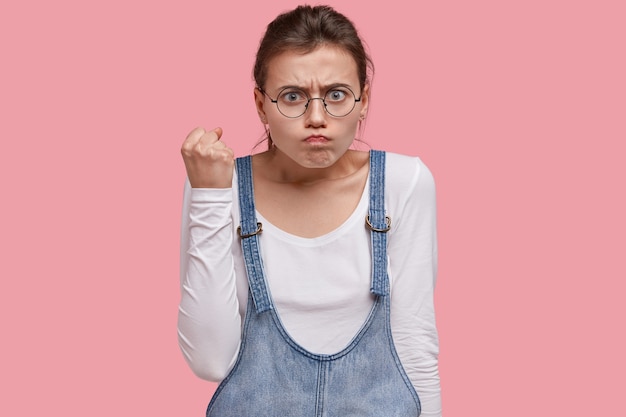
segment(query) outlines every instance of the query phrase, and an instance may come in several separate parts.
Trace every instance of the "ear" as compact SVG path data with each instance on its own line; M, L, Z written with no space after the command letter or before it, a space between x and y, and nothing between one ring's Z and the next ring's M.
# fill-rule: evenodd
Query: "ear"
M363 119L366 117L368 109L369 103L370 85L366 84L363 89L361 95L361 99L360 104L361 102L360 118Z
M258 87L254 87L254 98L257 111L258 114L260 119L263 124L267 124L267 119L264 107L265 105L265 97L264 95Z

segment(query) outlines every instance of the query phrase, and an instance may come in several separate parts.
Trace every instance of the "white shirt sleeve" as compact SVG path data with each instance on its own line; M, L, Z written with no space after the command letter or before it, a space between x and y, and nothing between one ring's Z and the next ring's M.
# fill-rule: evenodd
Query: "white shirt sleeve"
M182 217L180 263L181 295L178 318L178 333L179 345L188 364L198 377L213 381L219 381L224 378L236 359L240 343L241 319L237 295L234 262L232 251L233 240L233 222L232 215L233 189L192 189L187 180L184 191Z
M434 291L437 269L436 199L434 179L428 168L419 159L395 155L390 155L390 163L395 168L387 170L388 175L387 184L390 189L388 206L394 211L389 213L392 217L392 229L389 234L388 243L389 268L392 288L391 309L391 323L394 340L399 357L421 400L423 417L441 416L440 383L438 369L438 336L435 322L434 303Z

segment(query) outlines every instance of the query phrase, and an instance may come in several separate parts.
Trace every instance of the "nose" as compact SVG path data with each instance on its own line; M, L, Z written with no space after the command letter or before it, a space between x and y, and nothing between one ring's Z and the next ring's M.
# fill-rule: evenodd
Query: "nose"
M321 126L326 124L326 119L327 113L325 109L325 103L323 98L311 98L308 103L305 113L306 120L308 125ZM316 104L315 101L319 101L319 104Z

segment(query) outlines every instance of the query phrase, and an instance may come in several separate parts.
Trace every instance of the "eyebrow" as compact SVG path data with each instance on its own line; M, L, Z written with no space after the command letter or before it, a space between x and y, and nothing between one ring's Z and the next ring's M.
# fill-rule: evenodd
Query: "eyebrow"
M326 92L334 88L339 87L345 87L351 89L349 90L354 90L354 87L346 83L333 83L322 86L321 86L320 90ZM310 91L305 87L297 85L284 85L282 86L281 86L276 89L277 93L278 93L283 90L290 88L298 89L304 91L308 93Z

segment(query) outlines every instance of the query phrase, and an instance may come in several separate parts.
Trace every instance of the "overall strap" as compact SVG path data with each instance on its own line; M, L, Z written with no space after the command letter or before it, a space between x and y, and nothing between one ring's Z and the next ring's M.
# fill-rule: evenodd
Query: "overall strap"
M258 236L262 231L262 224L256 220L251 164L251 156L237 158L236 161L238 180L238 189L241 224L238 230L241 242L247 273L250 290L253 298L257 313L260 313L273 308L269 295L261 258L259 248L259 243Z
M370 193L369 214L366 219L366 225L371 231L372 259L372 275L371 292L380 296L385 296L389 294L389 281L387 271L387 234L391 225L391 219L385 215L384 195L385 193L385 151L370 150Z

